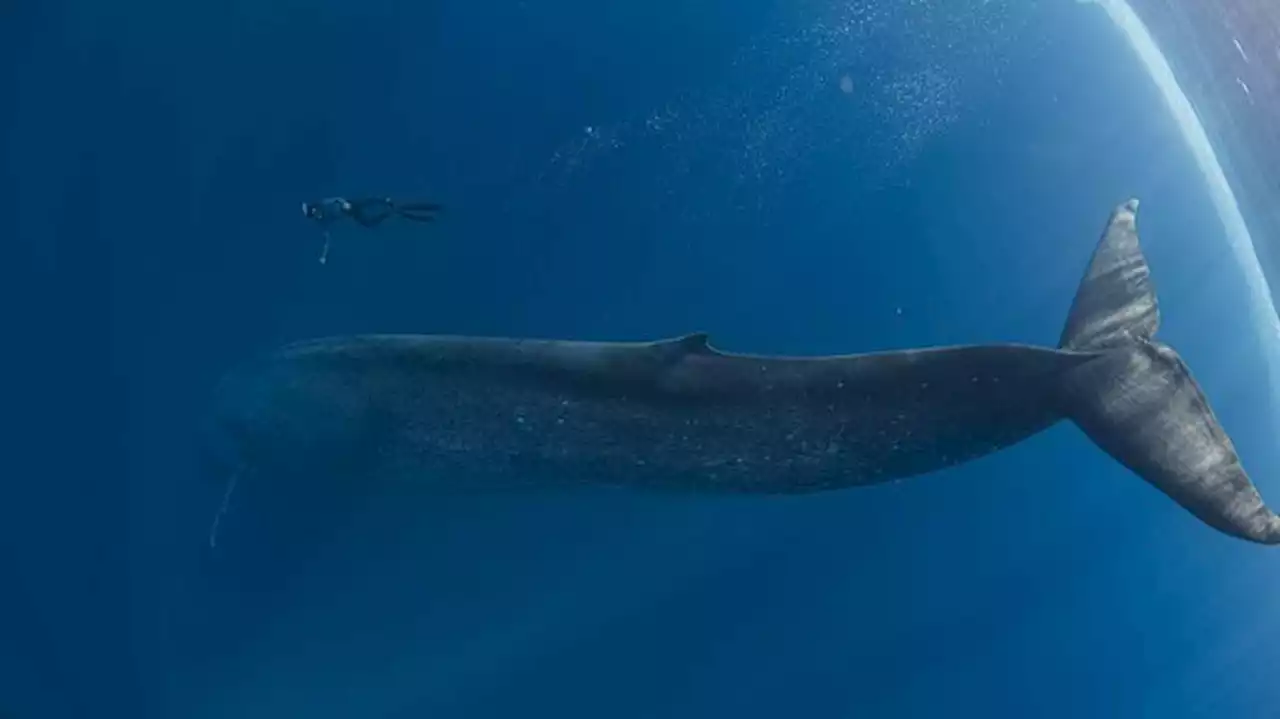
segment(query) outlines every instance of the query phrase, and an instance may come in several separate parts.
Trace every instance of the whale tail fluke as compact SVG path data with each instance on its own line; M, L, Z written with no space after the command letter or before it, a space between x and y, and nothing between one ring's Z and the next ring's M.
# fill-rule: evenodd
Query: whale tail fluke
M1280 544L1280 517L1269 510L1241 465L1234 446L1216 418L1197 382L1177 352L1153 339L1159 323L1158 307L1147 264L1138 242L1135 220L1137 201L1132 199L1114 209L1075 297L1060 344L1062 350L1097 354L1097 358L1072 371L1063 394L1068 416L1103 450L1208 524L1232 536L1267 544Z
M1116 208L1109 219L1102 238L1095 250L1074 299L1059 345L1063 349L1077 351L1098 351L1125 345L1137 340L1149 340L1154 336L1159 324L1159 310L1148 267L1139 245L1136 224L1137 199L1130 199Z

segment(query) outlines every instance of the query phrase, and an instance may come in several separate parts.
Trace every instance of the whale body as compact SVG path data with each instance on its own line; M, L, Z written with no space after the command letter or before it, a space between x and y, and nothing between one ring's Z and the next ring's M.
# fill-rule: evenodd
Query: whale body
M483 490L580 482L691 492L785 494L828 491L889 481L944 469L1013 445L1063 420L1072 420L1103 450L1208 524L1228 534L1260 543L1280 543L1280 519L1266 507L1189 370L1175 351L1154 339L1160 316L1135 226L1136 199L1114 209L1081 282L1058 347L988 344L818 357L757 356L719 351L700 333L652 342L604 342L418 335L363 335L316 339L284 347L228 373L216 391L213 419L222 453L237 468L297 477L342 476L367 481L407 481Z

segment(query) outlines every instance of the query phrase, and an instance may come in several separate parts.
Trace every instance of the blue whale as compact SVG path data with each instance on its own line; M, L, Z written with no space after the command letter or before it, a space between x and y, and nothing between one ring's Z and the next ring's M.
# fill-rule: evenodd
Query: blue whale
M652 342L621 343L415 335L367 335L317 339L284 347L228 373L215 392L213 420L222 454L242 470L314 479L329 476L479 489L588 483L691 492L786 494L829 491L899 479L952 467L1012 445L1069 418L1102 449L1206 523L1232 536L1262 543L1280 543L1280 519L1265 506L1189 369L1173 349L1156 341L1158 307L1135 227L1136 199L1114 209L1082 280L1057 348L1007 344L955 346L824 357L755 356L717 351L703 333Z

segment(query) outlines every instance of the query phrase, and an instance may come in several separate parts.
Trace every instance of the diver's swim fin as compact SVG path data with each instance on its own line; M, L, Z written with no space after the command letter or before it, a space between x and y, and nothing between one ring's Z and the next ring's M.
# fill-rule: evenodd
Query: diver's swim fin
M422 222L430 222L435 220L437 215L443 210L442 205L430 202L392 202L391 207L398 216L411 221Z
M1099 354L1099 358L1072 371L1063 395L1068 415L1102 449L1206 523L1230 535L1266 544L1280 544L1280 518L1268 509L1240 463L1235 450L1185 363L1173 349L1153 339L1159 320L1157 302L1135 228L1136 199L1115 209L1079 288L1060 343L1064 350Z

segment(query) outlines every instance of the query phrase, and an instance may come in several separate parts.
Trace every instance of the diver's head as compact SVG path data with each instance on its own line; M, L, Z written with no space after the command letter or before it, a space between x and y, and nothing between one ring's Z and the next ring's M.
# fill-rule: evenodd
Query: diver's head
M319 206L308 202L303 202L301 205L302 212L308 219L318 220L322 219L321 210Z

